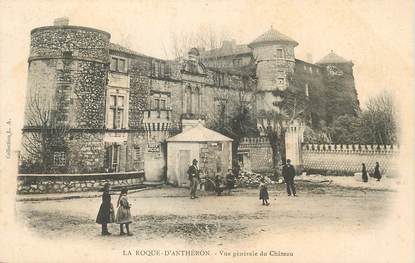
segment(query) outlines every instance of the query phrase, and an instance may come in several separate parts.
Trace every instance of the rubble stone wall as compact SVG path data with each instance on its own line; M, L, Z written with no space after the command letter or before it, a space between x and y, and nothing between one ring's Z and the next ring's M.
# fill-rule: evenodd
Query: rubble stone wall
M247 160L244 159L244 168L253 172L261 172L272 173L272 151L271 146L267 138L263 137L259 137L257 138L244 138L239 144L238 153L246 156Z
M17 187L17 194L57 193L82 192L87 191L97 191L102 189L105 183L109 183L113 186L124 186L140 184L143 182L144 172L136 172L132 173L123 173L101 174L70 174L38 175L22 174L18 176Z

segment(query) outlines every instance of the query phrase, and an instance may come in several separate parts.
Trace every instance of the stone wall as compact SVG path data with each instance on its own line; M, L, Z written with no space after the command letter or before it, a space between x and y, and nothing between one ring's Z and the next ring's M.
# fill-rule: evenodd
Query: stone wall
M91 60L97 60L101 62L105 62L108 61L108 53L110 34L106 32L92 28L73 26L49 26L32 29L31 33L31 45L30 54L31 60L39 57L43 59L46 58L54 58L63 56L65 52L72 52L72 56L80 59Z
M392 174L396 173L396 158L399 152L399 148L395 145L394 146L386 145L387 146L379 145L330 145L308 144L304 144L302 148L302 158L305 171L312 173L317 172L328 174L332 173L344 175L356 172L360 172L364 162L369 173L373 173L376 160L380 165L381 173Z
M144 174L143 172L135 172L131 173L123 173L89 174L52 174L48 175L28 174L22 174L18 176L17 187L17 194L57 193L82 192L87 191L97 191L102 189L105 183L109 183L113 186L126 186L140 184L143 182Z
M255 172L262 172L271 173L273 164L272 163L272 150L269 141L266 137L259 137L257 138L243 138L239 145L238 153L240 160L243 164L242 169Z

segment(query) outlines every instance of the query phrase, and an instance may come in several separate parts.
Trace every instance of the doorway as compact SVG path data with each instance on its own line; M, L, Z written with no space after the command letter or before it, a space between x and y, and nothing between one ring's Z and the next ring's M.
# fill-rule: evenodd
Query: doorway
M177 175L178 181L178 186L181 187L186 187L190 186L190 183L188 179L187 170L191 163L190 156L190 150L179 150L179 165L178 170L179 174Z

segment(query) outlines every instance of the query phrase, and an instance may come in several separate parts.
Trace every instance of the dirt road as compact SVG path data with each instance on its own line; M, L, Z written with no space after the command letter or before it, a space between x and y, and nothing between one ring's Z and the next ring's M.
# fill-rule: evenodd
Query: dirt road
M248 240L263 235L289 235L293 232L322 231L329 231L334 228L338 231L369 231L376 228L386 214L390 198L396 193L385 191L356 189L305 182L297 184L299 197L287 197L284 191L284 185L275 185L270 187L271 206L262 206L256 189L236 189L231 196L218 196L202 193L200 197L194 200L189 199L187 189L183 189L167 187L135 193L128 196L132 205L131 213L134 219L132 230L135 236L123 238L118 235L118 225L111 225L110 230L114 235L107 237L100 237L100 225L95 224L95 217L101 202L100 198L90 198L59 201L17 202L18 217L36 233L44 238L51 239L80 237L108 241L116 239L118 243L134 239L135 243L170 239L188 243L220 245L239 240ZM112 196L112 202L116 203L117 196Z

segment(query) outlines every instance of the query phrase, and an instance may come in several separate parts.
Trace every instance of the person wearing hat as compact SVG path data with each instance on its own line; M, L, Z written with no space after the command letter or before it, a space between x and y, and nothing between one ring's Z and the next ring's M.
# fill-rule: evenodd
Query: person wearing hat
M286 163L283 167L282 171L282 175L286 184L286 187L288 196L292 196L291 195L292 192L293 196L296 196L296 192L294 182L295 170L293 166L291 164L291 160L287 158Z
M200 178L200 171L198 165L198 161L195 159L194 159L191 166L189 168L187 172L190 183L190 198L192 199L197 198L196 193L197 188L199 184Z

